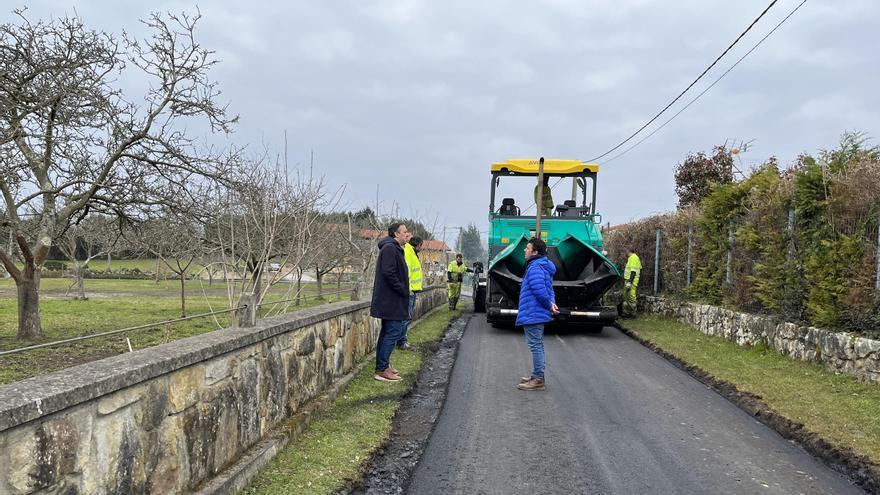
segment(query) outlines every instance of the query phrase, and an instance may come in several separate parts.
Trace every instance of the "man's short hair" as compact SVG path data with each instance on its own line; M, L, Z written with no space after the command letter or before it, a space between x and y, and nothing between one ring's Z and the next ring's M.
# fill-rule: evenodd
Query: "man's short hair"
M463 254L461 253L457 253L455 257L458 258L460 257L463 258Z
M420 246L423 242L423 238L416 236L414 236L410 239L409 244L415 248Z
M394 238L399 229L402 225L405 225L401 222L396 222L391 224L388 228L388 236Z
M527 242L532 245L532 250L541 255L546 255L547 249L546 243L541 239L537 237L533 237Z

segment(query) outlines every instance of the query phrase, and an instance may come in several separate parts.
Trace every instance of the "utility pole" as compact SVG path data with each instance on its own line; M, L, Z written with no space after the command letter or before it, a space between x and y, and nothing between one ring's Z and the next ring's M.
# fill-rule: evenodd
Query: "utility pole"
M459 253L463 252L463 247L462 243L463 239L463 227L459 226L459 234L456 251Z
M543 186L544 168L544 159L542 156L539 161L538 180L538 196L536 200L536 230L535 237L541 240L541 224L543 205L543 196L544 190Z
M448 247L446 244L446 227L445 225L443 226L442 241L443 245L447 247L444 250L444 256L445 264L448 265L449 261L448 251L449 251Z

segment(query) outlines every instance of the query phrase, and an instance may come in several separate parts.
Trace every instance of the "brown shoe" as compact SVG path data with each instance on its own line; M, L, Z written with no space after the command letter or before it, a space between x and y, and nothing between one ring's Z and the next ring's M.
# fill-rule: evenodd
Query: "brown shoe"
M535 379L533 378L524 383L520 383L517 387L518 389L527 391L540 390L545 390L545 383L543 379Z
M390 368L380 372L378 371L374 373L374 379L379 381L392 382L396 382L401 380L401 376L393 373Z
M386 369L388 370L392 373L396 375L401 376L401 373L397 370L389 366L390 367Z
M525 383L531 380L531 377L529 376L523 376L522 378L521 376L519 383Z

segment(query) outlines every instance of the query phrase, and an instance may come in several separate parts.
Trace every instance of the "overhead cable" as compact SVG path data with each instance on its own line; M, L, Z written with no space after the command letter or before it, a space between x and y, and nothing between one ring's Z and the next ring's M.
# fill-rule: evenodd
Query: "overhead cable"
M664 127L698 100L756 49L793 15L793 14L805 4L807 0L803 0L796 7L759 41L730 67L701 92L671 117L650 133L620 153L603 162L605 164L609 163L619 158L633 149L651 137Z
M586 161L589 162L595 162L601 158L610 154L618 149L631 140L656 120L681 98L710 70L747 34L768 11L779 1L777 0L772 0L759 16L753 20L745 30L694 80L677 96L653 117L628 137L607 151Z

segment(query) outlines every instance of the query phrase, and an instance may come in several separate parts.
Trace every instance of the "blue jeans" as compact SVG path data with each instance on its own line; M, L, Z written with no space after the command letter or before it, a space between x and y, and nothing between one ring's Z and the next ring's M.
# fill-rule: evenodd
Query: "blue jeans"
M532 355L533 365L533 370L531 374L531 378L544 379L545 362L544 343L544 324L524 325L525 334L527 343Z
M376 354L376 371L379 372L386 370L389 366L389 359L394 347L404 330L404 325L407 320L390 320L382 319L380 334L378 340Z
M411 320L404 320L404 326L401 337L397 340L396 344L399 348L405 346L408 342L407 336L408 328ZM409 315L411 319L413 316L417 297L416 293L411 292L409 298Z

